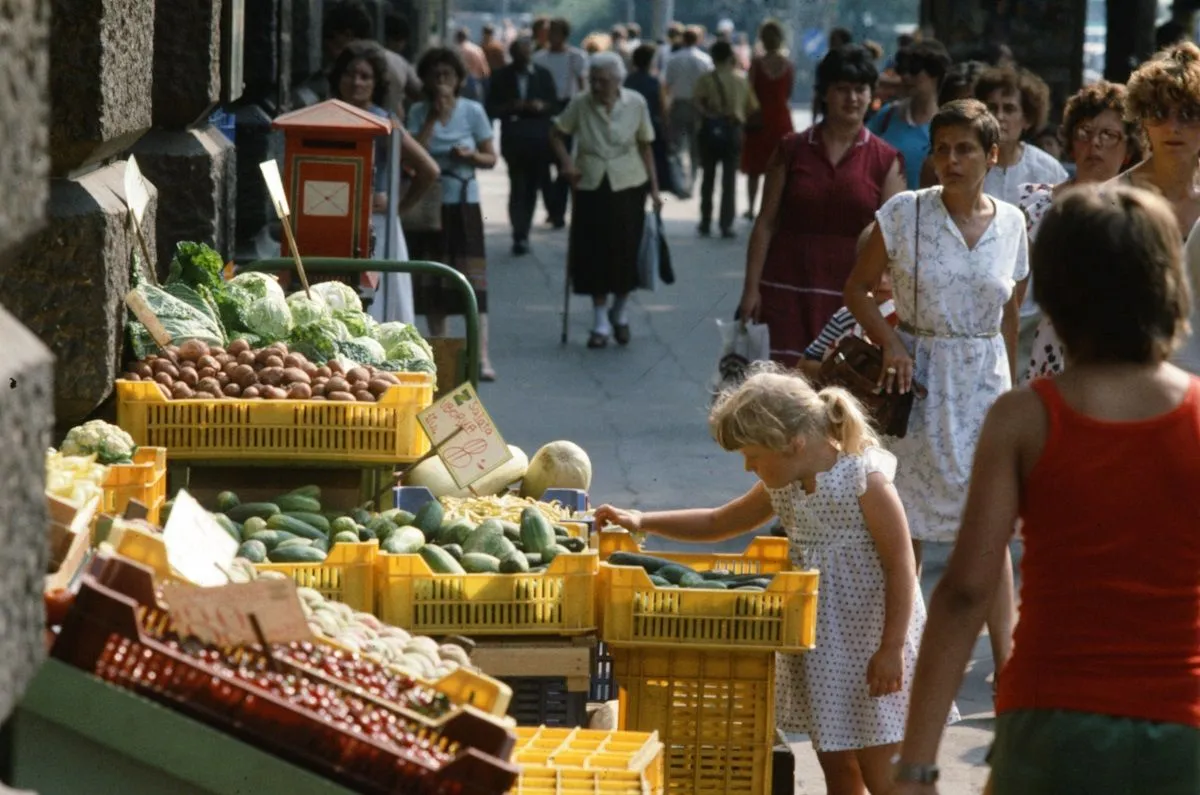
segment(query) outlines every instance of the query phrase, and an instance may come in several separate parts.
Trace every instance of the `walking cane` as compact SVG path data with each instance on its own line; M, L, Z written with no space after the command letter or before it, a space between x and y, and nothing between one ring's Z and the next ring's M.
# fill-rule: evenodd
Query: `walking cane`
M569 319L569 310L571 290L571 252L573 237L568 227L568 245L564 278L564 287L561 336L560 344L566 345L568 341ZM575 189L572 185L571 192L571 206L573 212L575 205Z

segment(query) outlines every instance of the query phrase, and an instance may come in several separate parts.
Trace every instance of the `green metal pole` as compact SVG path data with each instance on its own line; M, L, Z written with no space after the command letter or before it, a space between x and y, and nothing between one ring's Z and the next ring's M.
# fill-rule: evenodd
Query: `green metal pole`
M476 298L472 286L462 273L444 264L430 261L398 261L345 258L306 257L303 261L305 271L311 273L340 274L360 274L366 272L404 273L429 275L448 280L463 296L465 311L464 316L466 327L466 355L468 367L468 379L474 387L478 387L480 349L479 344L479 318ZM239 271L273 272L294 270L295 264L291 258L269 258L238 264Z

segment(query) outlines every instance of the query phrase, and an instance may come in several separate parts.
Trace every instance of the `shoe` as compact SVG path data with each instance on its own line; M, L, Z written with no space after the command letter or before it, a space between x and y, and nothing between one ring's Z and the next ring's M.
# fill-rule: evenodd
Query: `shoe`
M711 229L706 225L702 224L697 228L698 234L702 237L711 237Z
M734 239L737 237L736 232L732 229L722 229L721 232L721 237L724 239Z
M480 382L496 382L496 372L488 365L481 365L479 377Z
M624 346L629 344L631 337L630 327L628 323L621 324L617 322L615 314L611 309L608 313L609 320L614 330L613 335L619 345Z
M546 223L554 229L559 230L563 229L565 226L565 219L559 218L547 217Z
M751 221L755 220L755 213L751 210L749 210L744 213L743 218L746 220Z
M607 347L609 336L605 334L595 331L591 331L587 343L587 348L592 349L601 349Z
M528 254L530 250L529 245L526 241L514 241L512 248L512 254L515 256L520 256Z

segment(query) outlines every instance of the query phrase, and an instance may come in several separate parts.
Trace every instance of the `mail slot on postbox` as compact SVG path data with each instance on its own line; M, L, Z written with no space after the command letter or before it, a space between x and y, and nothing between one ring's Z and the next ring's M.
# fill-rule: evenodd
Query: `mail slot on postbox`
M372 202L372 182L376 137L390 133L391 127L387 120L338 100L327 101L279 116L272 126L283 131L285 138L284 188L287 192L296 243L302 256L367 258L371 256L370 226ZM282 253L286 256L291 254L285 239Z

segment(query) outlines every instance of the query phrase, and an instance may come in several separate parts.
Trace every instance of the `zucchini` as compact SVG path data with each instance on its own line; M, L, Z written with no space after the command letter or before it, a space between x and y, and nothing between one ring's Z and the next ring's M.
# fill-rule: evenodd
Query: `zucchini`
M381 550L390 554L412 554L418 552L425 544L425 538L418 528L409 526L398 530L381 543Z
M565 526L557 524L553 526L553 530L556 536L561 537L571 537L571 532Z
M452 556L457 561L461 562L464 555L464 550L459 544L448 544L442 546L442 549Z
M358 543L360 540L358 533L351 531L341 531L333 535L333 541L335 544L340 543Z
M293 494L289 494L278 497L275 502L283 513L300 512L319 513L321 509L320 502L316 499L302 495Z
M510 521L500 520L501 527L504 535L515 544L521 542L521 533L519 525Z
M652 575L667 566L680 565L665 559L649 555L620 551L612 554L607 561L610 565L637 566L642 568ZM582 539L564 539L557 542L570 549L569 541L582 541Z
M756 592L761 593L765 591L765 588L753 585L745 585L741 586L730 586L729 589L732 590L746 592Z
M318 548L311 546L291 546L286 548L271 550L268 554L268 560L273 563L323 563L327 554Z
M299 520L324 532L327 536L333 533L331 522L322 515L318 513L289 511L284 511L285 515Z
M461 565L467 573L499 573L501 561L494 557L483 553L465 553L462 557Z
M309 484L290 491L285 496L300 496L309 498L320 501L321 496L321 490L319 486L314 484Z
M244 522L253 517L267 519L281 512L278 505L274 503L254 502L256 503L242 503L232 508L226 512L230 519L236 522Z
M533 506L524 508L521 515L520 529L521 541L527 553L539 553L547 547L553 546L558 541L552 526L542 513Z
M217 495L216 502L217 511L224 513L240 504L238 496L233 491L223 491Z
M572 553L581 553L587 550L589 544L585 539L576 537L571 537L567 538L558 538L557 543L565 548ZM616 554L629 554L627 553L613 553ZM622 564L625 565L633 565L631 564Z
M699 575L690 568L678 563L668 563L668 565L663 566L654 572L671 583L677 585L682 585L682 580L685 575L689 574L696 575L697 580L700 580Z
M467 540L476 527L466 520L458 520L453 522L440 533L441 538L448 544L457 544L464 547Z
M330 524L330 530L334 533L351 532L358 533L358 527L353 518L346 516L334 518Z
M357 526L356 531L360 542L366 542L372 540L376 540L378 537L374 531L364 526Z
M223 513L213 513L212 517L234 540L240 543L242 540L242 530L240 526Z
M268 551L272 549L280 543L288 539L297 537L292 534L284 531L269 529L251 535L247 540L258 541L264 544Z
M679 586L697 589L728 590L728 586L723 582L719 580L705 580L701 579L700 581L690 585L686 585L681 582Z
M706 571L700 572L702 577L707 580L720 580L724 581L728 578L734 576L730 571L722 569L714 569Z
M683 588L702 587L708 584L719 584L722 588L726 588L725 584L715 580L706 580L698 573L689 569L682 574L676 582Z
M434 574L462 574L466 573L462 565L441 548L435 545L427 544L418 552Z
M295 537L282 541L274 547L274 550L289 548L299 546L312 546L314 542L312 539L300 537Z
M424 505L414 517L412 524L420 529L426 537L431 537L441 526L445 518L444 508L438 500L434 499Z
M519 573L527 573L530 569L530 565L524 554L514 551L514 552L500 559L500 572L508 574Z
M516 545L503 535L490 537L483 549L477 550L498 558L503 561L506 557L521 554Z
M395 524L399 527L409 526L415 518L415 514L399 508L393 508L386 511L382 512L383 516Z
M480 552L487 552L486 547L490 546L493 538L504 538L504 532L501 523L495 519L484 519L461 543L465 553Z
M651 583L658 587L666 587L672 584L666 579L655 574L652 574L647 576L650 579Z
M242 543L239 547L236 556L248 560L253 563L262 563L266 561L267 557L267 548L261 541L253 540L249 540Z
M327 533L305 522L285 514L276 514L266 521L268 529L282 530L297 536L308 538L314 540L328 538Z
M357 508L352 511L350 515L356 523L368 526L373 517L369 512L362 508Z
M524 556L530 568L541 566L547 563L542 553L524 553Z
M312 540L312 547L317 548L328 554L331 543L328 537L321 537L323 538Z
M244 522L242 528L242 536L243 540L247 539L257 533L267 529L265 518L257 517L251 517Z
M565 551L562 547L555 545L544 549L540 555L541 563L547 565L551 563L557 556Z

